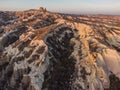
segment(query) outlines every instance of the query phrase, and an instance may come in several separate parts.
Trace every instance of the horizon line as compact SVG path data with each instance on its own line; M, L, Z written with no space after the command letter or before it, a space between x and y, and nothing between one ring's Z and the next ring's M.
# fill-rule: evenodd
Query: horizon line
M49 10L48 9L46 10L53 13L65 14L69 14L73 15L71 14L76 15L116 15L120 16L120 14L116 13L108 12L99 12L91 11L91 14L89 10L89 12L85 12L81 11L83 12L75 11L63 11ZM0 12L22 12L32 10L39 10L39 8L35 8L31 9L27 9L17 10L16 9L10 10L5 9L7 10L0 10ZM45 8L44 6L43 8Z

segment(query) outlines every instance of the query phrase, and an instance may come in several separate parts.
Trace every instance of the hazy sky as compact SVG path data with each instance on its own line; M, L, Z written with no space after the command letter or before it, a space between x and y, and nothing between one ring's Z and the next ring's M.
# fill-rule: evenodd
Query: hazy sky
M73 13L79 14L80 13L88 13L93 14L91 13L100 14L120 14L120 0L0 0L0 10L24 10L38 8L42 6L45 7L50 11L60 12Z

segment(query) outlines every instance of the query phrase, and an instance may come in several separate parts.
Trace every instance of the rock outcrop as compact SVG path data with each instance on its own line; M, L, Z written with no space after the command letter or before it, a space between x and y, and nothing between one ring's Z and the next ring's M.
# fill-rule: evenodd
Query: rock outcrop
M37 10L31 10L20 12L0 12L0 90L119 90L120 88L120 30L120 26L119 24L120 20L120 16L90 15L80 15L82 16L60 14L48 12L46 9L41 8ZM5 20L5 17L9 19Z

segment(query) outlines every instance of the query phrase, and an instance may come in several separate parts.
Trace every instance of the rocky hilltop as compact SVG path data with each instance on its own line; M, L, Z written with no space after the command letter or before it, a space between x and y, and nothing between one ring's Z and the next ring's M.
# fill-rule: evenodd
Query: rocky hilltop
M33 9L25 11L17 12L1 11L0 14L0 90L120 90L120 16L100 15L75 15L59 14L50 12L43 8L40 8L36 10Z

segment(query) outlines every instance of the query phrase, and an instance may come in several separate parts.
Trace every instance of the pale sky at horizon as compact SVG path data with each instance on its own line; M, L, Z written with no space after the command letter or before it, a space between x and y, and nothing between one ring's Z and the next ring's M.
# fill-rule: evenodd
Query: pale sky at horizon
M6 11L17 10L17 11L21 10L36 9L42 6L43 7L47 8L49 11L58 12L79 14L85 14L83 13L87 14L85 13L92 14L119 14L120 16L120 0L0 0L0 10L8 10Z

